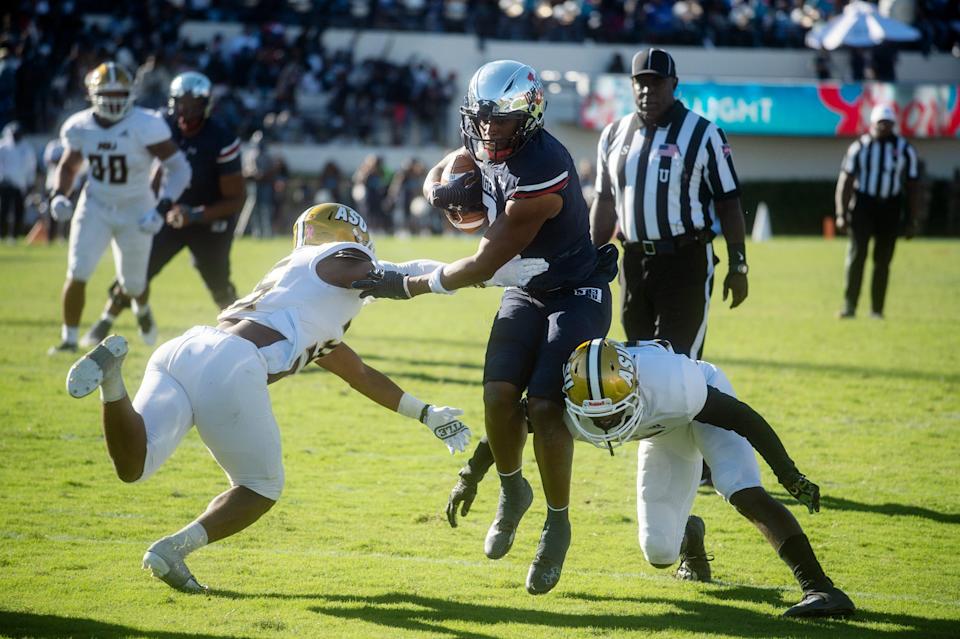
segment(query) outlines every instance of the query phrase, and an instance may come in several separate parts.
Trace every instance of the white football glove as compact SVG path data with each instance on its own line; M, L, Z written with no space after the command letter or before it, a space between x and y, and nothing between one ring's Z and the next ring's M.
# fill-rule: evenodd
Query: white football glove
M522 287L527 285L531 279L543 273L549 269L549 264L544 258L521 258L517 256L499 268L491 279L484 282L484 286L495 286L506 287L515 286Z
M461 409L450 407L439 407L428 405L421 421L447 446L451 454L464 451L469 444L471 437L471 432L468 426L457 418L464 413Z
M139 229L144 233L150 235L154 235L160 231L164 223L164 219L155 208L142 215L138 221Z
M72 217L74 209L73 204L69 198L61 194L56 194L52 199L50 203L49 210L50 214L54 221L61 222L69 221Z

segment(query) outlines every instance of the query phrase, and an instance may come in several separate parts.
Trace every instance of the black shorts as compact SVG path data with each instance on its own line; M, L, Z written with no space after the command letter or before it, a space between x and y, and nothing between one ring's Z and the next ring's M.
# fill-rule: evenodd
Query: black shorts
M583 342L606 335L611 323L611 294L607 282L590 282L562 294L536 295L513 288L505 290L497 315L494 320L486 352L483 383L497 381L508 382L527 392L528 396L553 400L563 405L563 366L574 349Z

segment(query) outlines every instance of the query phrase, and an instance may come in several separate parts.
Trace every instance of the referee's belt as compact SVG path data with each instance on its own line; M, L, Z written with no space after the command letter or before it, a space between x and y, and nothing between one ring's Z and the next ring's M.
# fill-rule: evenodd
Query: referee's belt
M710 234L704 233L679 235L668 239L652 240L643 240L632 242L623 242L624 251L630 253L641 253L646 256L673 254L686 247L695 244L704 245L710 242L712 238Z

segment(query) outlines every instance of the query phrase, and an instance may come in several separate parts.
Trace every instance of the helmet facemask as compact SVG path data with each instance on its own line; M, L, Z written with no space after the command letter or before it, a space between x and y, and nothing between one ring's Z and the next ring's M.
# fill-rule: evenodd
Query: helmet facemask
M613 448L631 439L640 424L644 408L632 358L623 346L611 340L595 339L580 345L570 357L564 369L564 388L567 411L576 435L600 448L607 448L613 455Z
M212 85L208 78L202 74L195 72L186 72L179 75L172 81L169 89L168 114L176 119L179 128L185 133L190 134L196 132L210 115L213 105L211 96L212 90Z
M524 64L509 60L499 60L482 66L472 77L461 110L461 135L464 146L476 161L486 163L500 163L515 155L542 128L546 102L542 84L532 68ZM510 134L500 137L491 135L491 127L503 128L507 121L516 126Z
M94 114L99 118L109 122L117 122L123 119L131 109L134 101L133 78L127 70L113 62L100 64L86 76L85 83Z
M532 119L528 114L520 112L497 115L492 115L488 104L481 104L479 109L470 109L465 106L461 108L461 134L464 146L478 162L498 163L504 161L519 151L530 138L537 127L532 127ZM494 137L490 135L490 128L506 121L518 123L512 134L504 137Z

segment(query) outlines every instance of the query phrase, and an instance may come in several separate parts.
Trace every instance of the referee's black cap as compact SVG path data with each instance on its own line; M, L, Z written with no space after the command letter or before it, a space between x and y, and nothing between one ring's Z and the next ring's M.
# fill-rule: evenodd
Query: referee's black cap
M676 65L671 55L664 50L656 48L650 48L636 53L632 61L632 76L645 75L657 75L661 77L668 77L677 78Z

